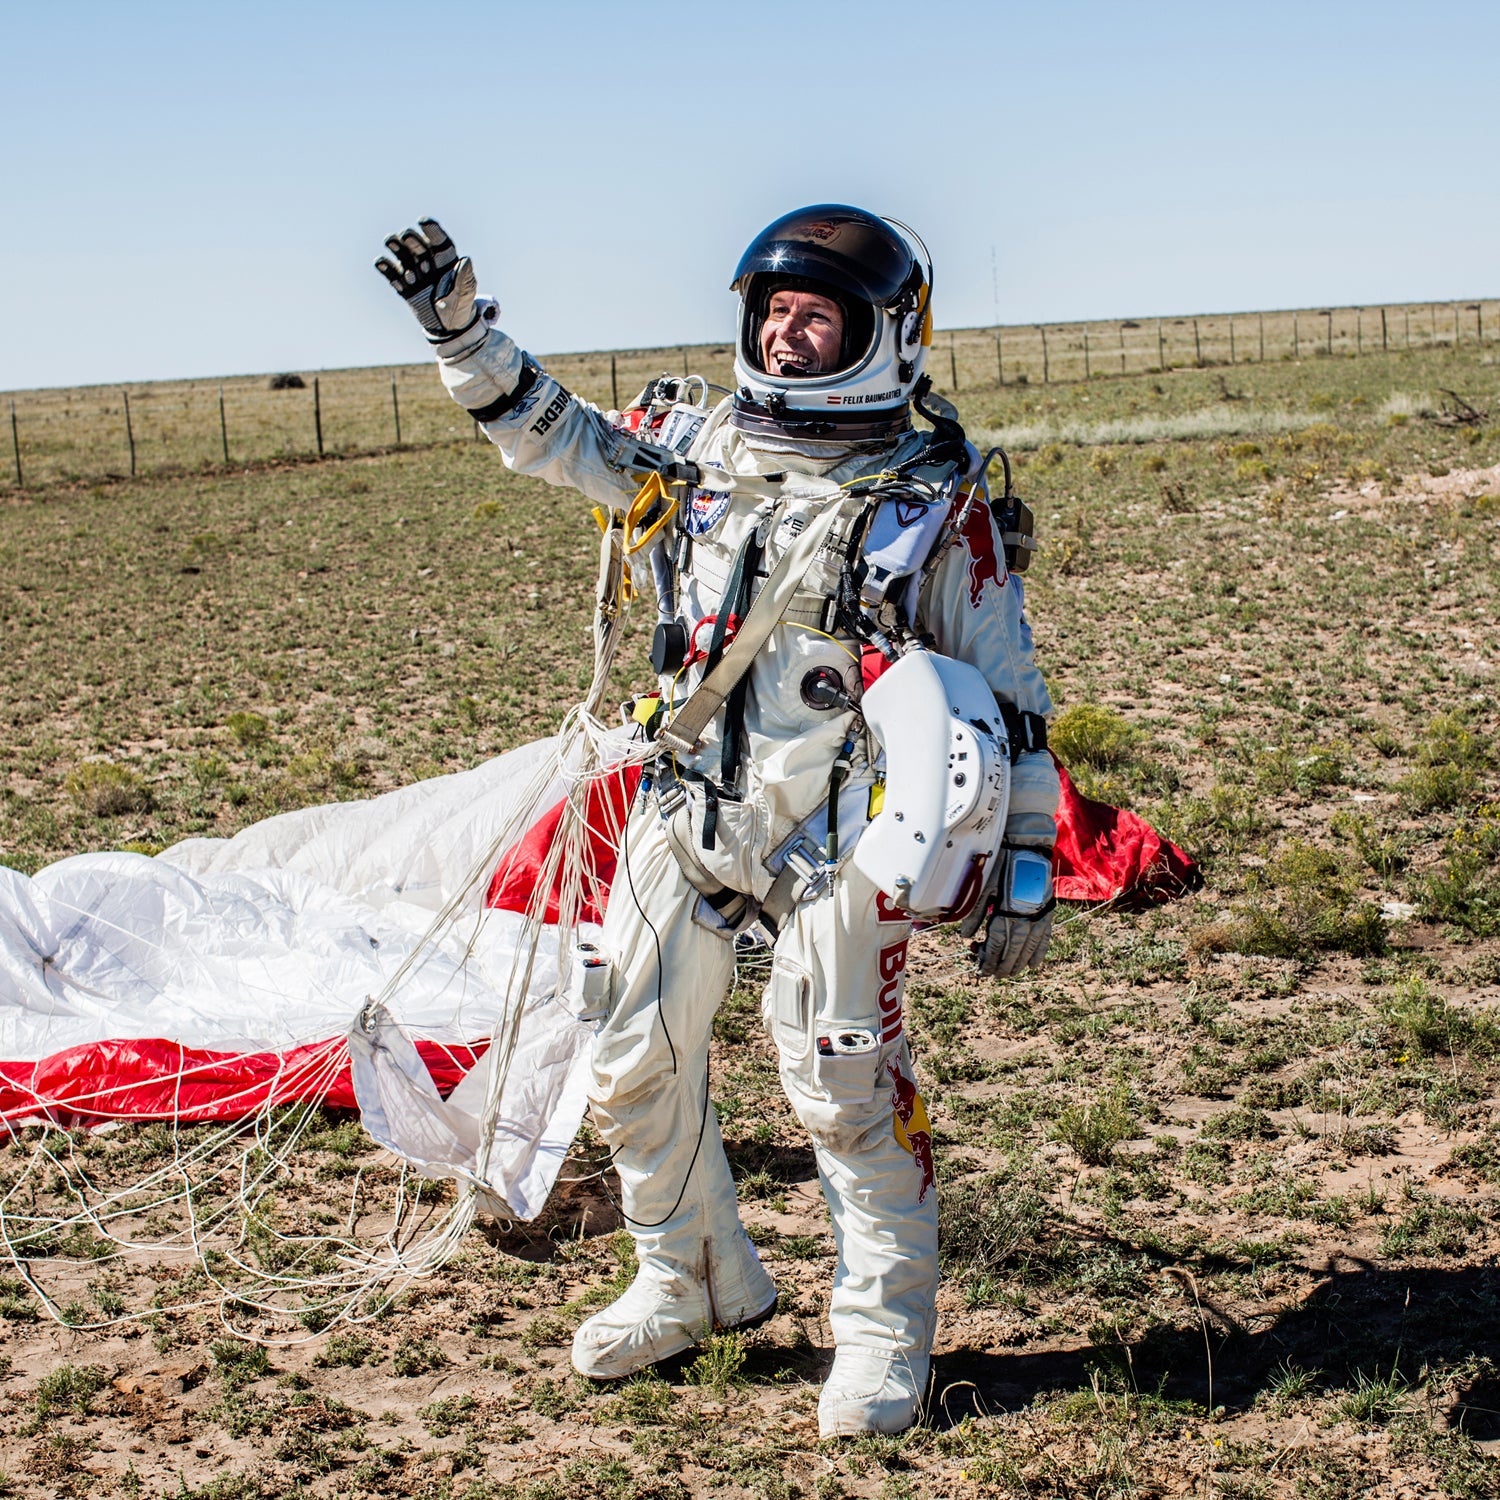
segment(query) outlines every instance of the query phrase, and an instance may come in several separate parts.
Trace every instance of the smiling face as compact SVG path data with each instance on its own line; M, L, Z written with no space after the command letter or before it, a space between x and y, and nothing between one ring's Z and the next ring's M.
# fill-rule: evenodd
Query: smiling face
M843 341L844 319L842 308L833 299L808 291L780 290L772 294L759 340L762 363L767 372L784 376L805 377L834 371Z

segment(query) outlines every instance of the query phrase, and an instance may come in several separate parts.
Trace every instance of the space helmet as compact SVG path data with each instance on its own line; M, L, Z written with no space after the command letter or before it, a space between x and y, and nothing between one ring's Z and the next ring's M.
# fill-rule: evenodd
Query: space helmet
M931 262L919 238L902 224L847 205L825 204L799 209L776 220L756 236L738 263L731 286L741 297L732 423L746 432L783 438L858 443L886 440L911 428L910 402L931 343ZM765 369L760 346L771 298L780 290L811 291L835 301L843 313L843 334L834 367L807 374L790 369Z

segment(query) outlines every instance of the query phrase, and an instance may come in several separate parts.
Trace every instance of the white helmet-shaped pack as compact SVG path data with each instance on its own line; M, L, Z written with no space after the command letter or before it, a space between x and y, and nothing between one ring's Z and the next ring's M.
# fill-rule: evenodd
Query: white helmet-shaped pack
M922 374L931 335L931 262L919 238L902 224L847 205L825 204L797 210L778 219L757 235L742 257L731 284L741 302L735 369L734 425L747 431L798 439L857 442L881 441L910 428L910 400ZM843 312L841 345L830 365L811 372L785 365L767 370L761 342L772 300L778 291L809 292L834 301Z

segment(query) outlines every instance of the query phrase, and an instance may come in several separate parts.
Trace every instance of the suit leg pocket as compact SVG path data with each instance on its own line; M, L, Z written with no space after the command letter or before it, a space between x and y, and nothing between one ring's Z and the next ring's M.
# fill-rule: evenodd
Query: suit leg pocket
M803 968L778 957L774 962L766 995L765 1008L767 1025L784 1062L795 1063L807 1058L811 1047L812 991L811 977Z

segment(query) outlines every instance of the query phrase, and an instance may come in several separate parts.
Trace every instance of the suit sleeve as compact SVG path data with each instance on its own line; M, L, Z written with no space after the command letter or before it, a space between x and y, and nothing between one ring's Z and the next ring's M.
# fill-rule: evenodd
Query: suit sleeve
M1050 694L1035 660L1031 630L1025 618L1024 586L1020 576L1007 571L997 529L987 507L976 505L956 542L945 551L924 594L923 617L941 652L979 667L997 698L1025 712L1047 715L1053 710ZM1055 820L1060 791L1055 765L1047 751L1022 754L1013 767L1011 799L1005 834L1008 843L1050 848L1055 839Z
M455 401L479 423L510 469L554 485L574 488L598 503L614 507L637 492L643 471L637 461L640 447L631 436L612 427L597 407L570 392L533 362L506 334L492 325L477 347L469 338L452 354L440 345L437 350L441 379Z

